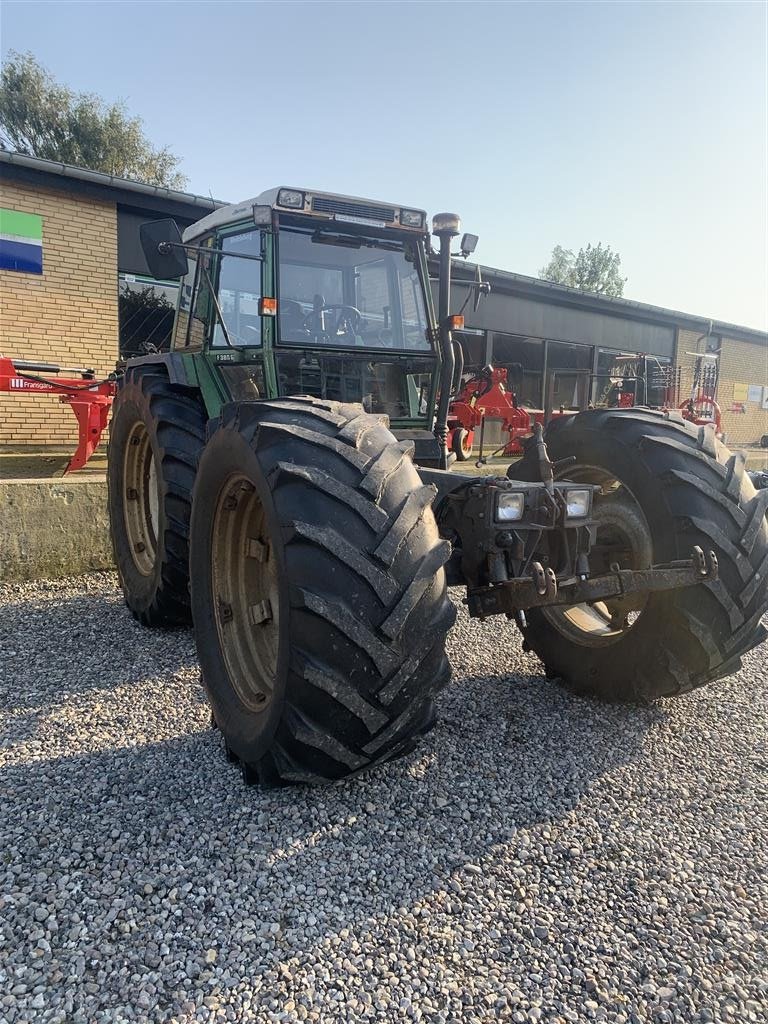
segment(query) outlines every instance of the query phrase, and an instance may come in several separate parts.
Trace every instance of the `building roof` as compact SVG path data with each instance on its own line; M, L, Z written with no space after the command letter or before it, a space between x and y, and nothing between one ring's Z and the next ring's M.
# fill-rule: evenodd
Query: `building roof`
M493 290L546 303L582 309L627 319L647 321L704 333L709 333L768 346L768 332L620 297L611 297L495 268L480 266L483 279L490 282ZM474 279L477 273L477 264L453 260L454 276L457 283Z
M145 183L57 161L43 159L0 149L0 176L61 189L72 190L102 198L108 198L125 206L164 213L168 216L179 216L186 220L195 220L226 204L209 196L204 196Z

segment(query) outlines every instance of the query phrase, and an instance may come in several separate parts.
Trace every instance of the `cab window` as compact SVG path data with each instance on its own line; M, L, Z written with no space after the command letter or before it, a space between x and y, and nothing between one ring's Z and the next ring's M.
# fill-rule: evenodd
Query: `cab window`
M262 233L258 231L249 231L223 237L217 246L225 251L218 256L217 297L226 333L217 313L212 338L213 347L227 347L227 335L232 346L259 346L262 342L262 327L258 304L262 294L261 274L262 270Z

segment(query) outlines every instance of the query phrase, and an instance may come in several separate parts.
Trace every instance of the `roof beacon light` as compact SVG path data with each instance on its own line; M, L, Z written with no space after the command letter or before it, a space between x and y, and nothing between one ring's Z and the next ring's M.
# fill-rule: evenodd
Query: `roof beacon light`
M277 312L277 299L273 297L262 297L259 301L259 314L262 316L276 316Z
M460 219L458 215L451 213L442 213L433 215L432 224L432 229L434 234L439 236L446 234L451 237L456 236L460 233Z

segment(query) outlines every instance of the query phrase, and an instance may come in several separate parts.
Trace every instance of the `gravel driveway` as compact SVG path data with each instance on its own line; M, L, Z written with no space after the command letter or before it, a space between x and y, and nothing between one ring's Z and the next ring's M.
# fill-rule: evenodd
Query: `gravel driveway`
M462 613L449 641L455 681L440 699L441 721L414 756L355 781L327 788L266 791L245 787L212 731L188 633L153 633L137 627L124 608L113 576L101 574L71 580L0 587L0 1022L199 1021L475 1021L762 1022L768 1017L768 866L766 830L768 644L751 655L740 675L689 697L645 709L608 708L566 694L545 680L507 622L470 623Z

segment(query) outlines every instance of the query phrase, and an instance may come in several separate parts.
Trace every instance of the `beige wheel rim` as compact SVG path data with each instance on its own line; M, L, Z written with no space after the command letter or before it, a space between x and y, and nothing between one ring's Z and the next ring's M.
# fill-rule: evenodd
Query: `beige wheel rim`
M154 571L158 555L158 543L160 523L160 501L158 476L149 433L144 423L139 421L132 428L125 451L123 476L124 482L123 496L124 516L130 550L135 566L142 575L150 576Z
M212 579L214 616L221 649L231 683L243 705L252 711L261 712L269 706L274 696L276 682L279 639L279 590L276 558L267 528L265 511L252 482L241 474L229 478L219 494L212 525Z

